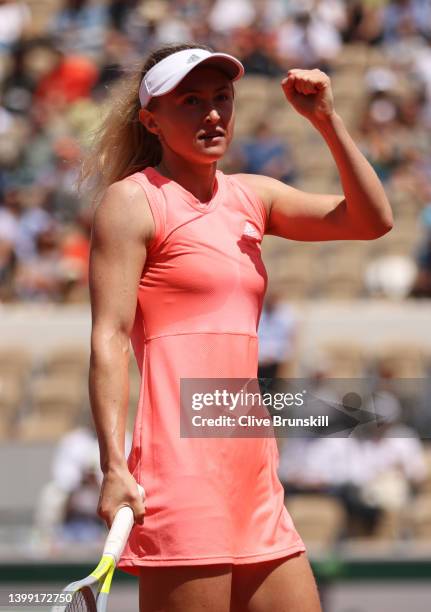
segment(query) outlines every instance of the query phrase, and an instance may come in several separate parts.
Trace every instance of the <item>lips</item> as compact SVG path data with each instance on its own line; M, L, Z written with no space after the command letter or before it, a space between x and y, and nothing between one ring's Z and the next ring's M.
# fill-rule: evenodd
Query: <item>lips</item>
M199 139L205 140L209 140L213 138L224 137L225 135L225 131L216 129L211 131L205 132L199 135L198 138Z

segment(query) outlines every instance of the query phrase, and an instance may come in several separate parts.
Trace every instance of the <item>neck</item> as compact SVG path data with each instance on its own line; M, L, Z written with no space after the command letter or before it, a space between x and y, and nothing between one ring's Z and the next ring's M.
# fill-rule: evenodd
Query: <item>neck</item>
M208 164L197 164L181 158L175 157L175 159L164 153L163 158L156 168L162 175L175 181L196 197L201 202L208 202L212 198L214 190L216 170L216 162Z

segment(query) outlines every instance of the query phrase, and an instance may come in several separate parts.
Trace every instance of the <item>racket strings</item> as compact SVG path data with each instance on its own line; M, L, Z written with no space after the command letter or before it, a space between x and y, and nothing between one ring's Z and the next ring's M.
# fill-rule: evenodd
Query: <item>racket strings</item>
M71 601L67 605L64 612L96 612L97 609L93 594L88 588L83 590L79 590L74 593Z

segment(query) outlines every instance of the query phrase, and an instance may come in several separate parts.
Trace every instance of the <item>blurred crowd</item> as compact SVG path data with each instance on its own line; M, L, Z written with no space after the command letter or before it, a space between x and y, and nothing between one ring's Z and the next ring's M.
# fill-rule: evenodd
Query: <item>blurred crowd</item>
M406 415L399 397L391 390L377 388L367 401L361 416L365 422L343 429L343 409L353 410L341 397L337 397L336 386L329 378L320 378L312 388L315 399L316 414L329 412L332 421L338 418L340 426L336 434L325 434L324 428L314 436L303 435L283 440L279 474L287 495L287 499L303 499L307 502L310 495L331 500L337 504L343 518L333 533L333 538L362 537L409 538L415 534L414 516L406 517L406 508L420 500L429 500L430 469L429 462L430 446L420 439L417 431L405 423Z
M431 0L104 0L67 0L43 3L0 0L0 301L44 301L67 302L87 299L87 276L91 215L89 203L77 190L80 162L92 132L98 124L108 90L120 76L142 65L145 54L163 43L196 41L240 57L248 74L279 78L291 67L320 68L334 75L338 60L349 45L361 43L385 52L386 65L370 67L357 91L366 91L367 103L355 126L361 147L392 196L401 220L409 215L409 207L414 206L418 225L418 241L411 252L416 271L408 293L415 298L431 296L431 214L431 148L428 131L431 127ZM294 184L302 171L294 165L289 144L271 131L270 125L261 122L251 126L248 137L237 140L233 153L238 171L264 173ZM406 85L401 96L398 84Z
M280 449L279 476L285 490L287 506L305 539L327 545L335 545L347 539L366 538L376 540L430 538L431 498L431 456L427 380L403 378L394 361L380 359L357 372L349 362L350 348L346 345L316 355L299 366L295 346L301 325L291 306L270 290L264 304L259 332L259 366L258 375L262 393L269 391L275 396L305 388L307 392L306 405L269 409L272 414L295 418L328 415L328 425L292 426L275 429ZM337 350L347 369L337 364Z

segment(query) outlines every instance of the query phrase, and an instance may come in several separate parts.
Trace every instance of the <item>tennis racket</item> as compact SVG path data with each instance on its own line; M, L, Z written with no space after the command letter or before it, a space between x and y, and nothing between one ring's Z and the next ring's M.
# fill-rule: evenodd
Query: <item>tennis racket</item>
M127 506L119 509L116 514L106 540L101 559L94 571L84 579L70 583L63 590L62 603L51 608L51 612L105 612L107 608L107 601L115 568L126 543L134 523L134 515L132 509ZM138 484L139 492L143 498L144 489Z

